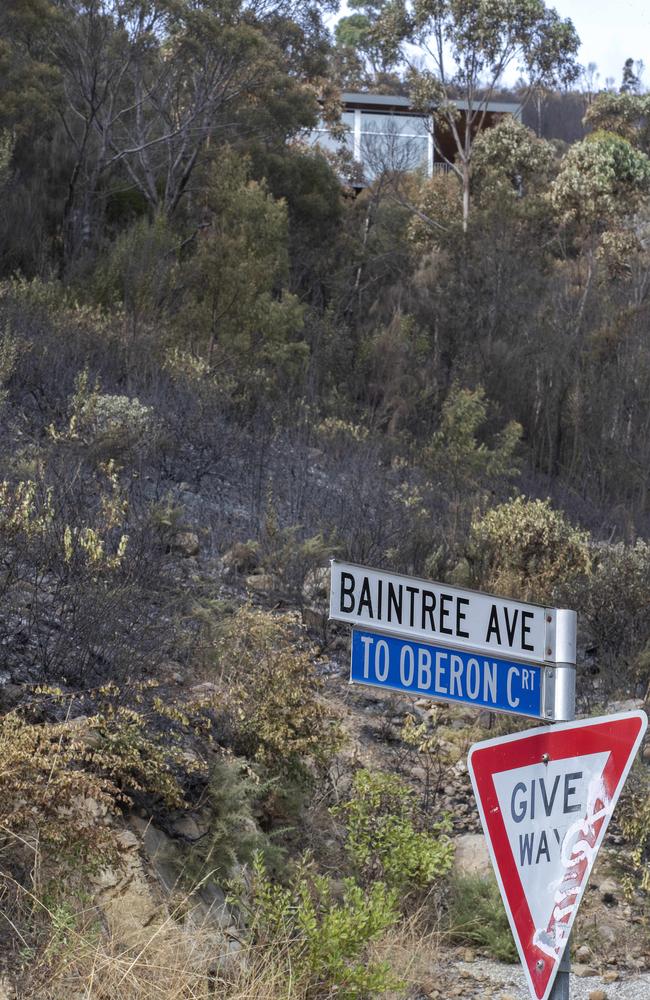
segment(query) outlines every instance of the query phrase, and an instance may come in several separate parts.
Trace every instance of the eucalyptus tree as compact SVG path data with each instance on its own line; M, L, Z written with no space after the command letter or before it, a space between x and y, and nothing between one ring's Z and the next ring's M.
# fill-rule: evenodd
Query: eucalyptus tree
M650 94L601 92L590 105L584 119L586 125L593 131L606 131L620 136L645 153L650 154Z
M439 157L447 163L462 184L464 225L466 229L470 211L473 147L489 113L489 104L500 87L505 73L516 68L526 81L523 99L541 85L567 85L579 75L576 58L579 40L572 22L545 5L544 0L392 0L381 10L373 30L383 46L387 59L406 67L414 104L432 114L434 144ZM454 157L447 155L440 140L441 135L452 138Z
M251 131L268 129L273 113L287 132L313 123L317 113L316 91L310 78L323 71L327 38L321 15L329 0L306 6L296 0L8 0L9 13L0 14L0 24L11 29L0 43L0 79L47 80L46 70L51 73L53 100L62 136L59 145L66 178L61 227L64 265L86 247L98 243L106 199L111 191L134 192L149 216L174 214L185 197L205 147ZM14 87L17 95L28 88Z

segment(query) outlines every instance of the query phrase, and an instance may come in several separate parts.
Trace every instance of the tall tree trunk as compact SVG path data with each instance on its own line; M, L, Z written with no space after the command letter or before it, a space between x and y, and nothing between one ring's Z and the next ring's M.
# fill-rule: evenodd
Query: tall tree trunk
M471 179L469 163L464 160L462 167L463 204L463 231L466 232L468 227L468 222L470 210L470 199Z

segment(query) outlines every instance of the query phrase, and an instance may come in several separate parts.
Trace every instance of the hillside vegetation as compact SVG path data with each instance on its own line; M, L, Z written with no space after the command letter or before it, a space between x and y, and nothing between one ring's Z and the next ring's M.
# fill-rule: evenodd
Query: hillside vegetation
M650 408L650 152L647 95L603 92L589 105L583 137L571 145L542 138L512 118L475 138L463 186L452 173L424 176L387 170L360 193L350 186L345 152L320 153L303 139L322 113L335 121L341 85L407 90L413 81L398 54L331 37L322 22L332 5L219 0L148 2L117 0L10 0L0 16L0 997L49 998L347 998L460 995L431 960L439 942L514 957L494 887L451 872L457 838L478 831L463 760L472 739L514 728L514 721L347 689L348 632L326 621L327 565L332 556L579 611L579 711L642 703L650 696ZM634 771L606 853L620 908L609 955L641 966L648 951L650 825L647 762ZM598 962L603 943L587 917L577 941Z

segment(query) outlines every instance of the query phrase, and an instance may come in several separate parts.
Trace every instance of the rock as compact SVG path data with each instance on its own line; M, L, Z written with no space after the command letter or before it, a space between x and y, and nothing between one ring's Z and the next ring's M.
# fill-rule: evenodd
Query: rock
M96 822L106 817L108 811L108 807L105 803L101 803L92 797L87 797L75 796L75 803L92 821Z
M94 873L90 876L90 880L97 891L104 892L117 886L122 880L123 876L110 867L105 867Z
M614 945L618 939L618 933L616 929L613 925L605 923L601 921L596 930L599 941L607 945Z
M588 1000L607 1000L607 993L603 990L599 989L590 992L588 996Z
M195 923L198 917L201 923L208 921L224 931L233 926L233 914L227 903L225 895L219 886L214 883L207 883L199 889L200 904L196 909L194 916Z
M198 535L193 531L178 531L173 537L170 548L171 552L185 558L195 556L199 554L200 548Z
M167 891L171 891L176 885L178 881L178 865L174 862L178 857L178 849L174 841L150 822L140 817L131 816L130 824L141 837L144 849L161 884Z
M66 720L65 724L68 728L77 729L82 729L86 727L88 722L88 717L85 715L82 715Z
M273 591L276 585L275 577L270 574L259 573L251 575L246 577L246 585L249 589L258 593L267 594Z
M217 693L219 689L216 684L207 681L192 686L191 691L192 695L209 696Z
M582 945L577 949L575 958L580 962L588 962L592 956L590 948L585 945Z
M455 848L454 869L457 874L466 875L477 875L485 877L491 874L492 868L484 836L480 834L463 834L454 840Z
M171 828L176 835L190 841L197 841L207 833L205 826L199 826L195 817L188 814L182 816L173 823Z
M628 699L616 702L611 702L608 706L608 712L612 713L619 713L631 711L643 710L645 706L644 698L637 698L635 699Z
M151 938L150 926L157 918L160 922L165 916L164 908L154 899L142 871L136 873L124 889L109 894L107 899L102 899L101 905L111 937L131 946L141 945Z
M571 968L572 973L578 977L581 978L596 976L596 970L591 966L581 963L574 963Z
M604 973L602 977L604 983L609 984L616 982L619 978L618 972L614 970L609 970Z

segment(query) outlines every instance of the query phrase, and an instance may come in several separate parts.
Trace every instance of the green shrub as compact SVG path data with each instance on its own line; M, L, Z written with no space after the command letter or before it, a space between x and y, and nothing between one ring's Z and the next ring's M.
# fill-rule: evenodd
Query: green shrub
M470 536L470 557L473 568L474 582L487 590L523 599L550 600L556 587L571 578L588 571L590 564L589 535L572 526L562 514L551 507L550 501L532 500L519 496L490 510L482 517L473 521Z
M89 720L94 730L93 741L96 747L88 751L87 761L97 772L107 776L129 799L141 793L153 797L170 808L181 808L186 804L181 786L173 771L173 765L181 763L183 754L180 748L161 734L154 734L149 731L145 718L138 712L125 707L118 707L109 714L97 716Z
M401 986L391 974L388 962L371 962L366 959L366 948L399 919L397 892L378 882L365 891L351 879L344 880L340 899L336 899L327 878L313 874L308 864L299 866L290 888L271 883L259 853L254 860L252 881L248 903L250 934L253 942L285 965L287 974L296 987L296 994L315 998L336 996L344 1000L360 1000Z
M175 809L186 807L184 788L198 779L204 783L208 770L199 758L187 753L187 740L204 734L208 724L207 716L197 713L192 718L167 695L164 700L158 695L159 685L154 681L133 681L126 690L113 683L79 693L75 701L88 713L77 718L63 731L75 736L70 745L74 752L67 761L77 775L86 775L94 781L107 783L120 805L130 805L147 797L152 805ZM40 687L23 712L34 716L59 714L68 709L70 696L56 688ZM134 707L124 704L127 698Z
M592 645L596 647L602 676L603 670L616 671L605 681L619 684L623 681L641 682L646 686L650 677L644 649L650 641L650 622L647 609L650 590L650 545L640 539L633 547L621 544L594 546L592 550L592 568L588 574L574 581L566 593L567 604L578 609L580 624L586 631Z
M85 443L101 449L113 457L126 453L147 440L154 433L153 409L144 405L136 398L120 395L102 393L99 380L91 386L86 368L76 378L75 391L70 403L71 414L67 434L68 439L79 439Z
M102 256L96 268L91 287L95 297L103 306L113 309L117 303L122 303L131 323L133 333L143 320L159 324L174 288L177 265L177 251L178 239L167 221L161 214L152 221L145 217L138 219L127 229L122 232Z
M303 603L303 587L307 576L327 564L335 549L334 544L320 533L306 538L301 538L302 529L301 525L280 526L272 497L269 497L261 537L256 549L256 553L264 570L275 578L278 591L284 594L296 603Z
M485 878L474 875L458 876L451 880L448 913L450 939L458 943L475 945L496 960L512 963L518 961L518 955L497 884L492 876Z
M492 479L504 476L509 477L517 474L519 464L514 456L522 433L522 427L514 421L507 424L496 438L491 448L478 438L488 417L488 404L482 387L472 390L453 385L443 405L440 423L423 455L425 466L431 475L437 477L443 475L449 482L454 495L464 493L484 486Z
M367 884L378 878L401 892L426 888L449 869L453 856L453 846L438 826L433 833L417 829L417 794L394 775L362 769L355 773L350 800L334 810L335 814L343 816L346 826L346 848L355 871L360 879Z
M650 776L645 766L638 761L630 772L617 809L617 820L623 834L629 844L629 852L619 852L617 860L623 871L623 884L626 896L632 900L636 891L641 891L647 899L650 898Z
M482 387L474 389L462 388L454 383L443 403L439 426L422 452L422 463L429 482L429 487L438 504L442 499L446 512L442 515L446 522L442 538L438 538L438 546L443 545L438 561L446 549L453 550L465 538L473 511L487 506L490 494L500 484L513 478L519 471L519 463L516 455L522 432L521 426L515 421L508 422L498 433L490 435L488 431L489 402Z
M206 833L191 849L186 872L196 885L209 874L221 880L228 877L236 864L250 862L256 850L267 847L264 836L258 828L253 815L254 802L264 793L264 789L245 764L224 757L217 760L212 766L207 786L201 800L202 811L208 818L208 828Z

